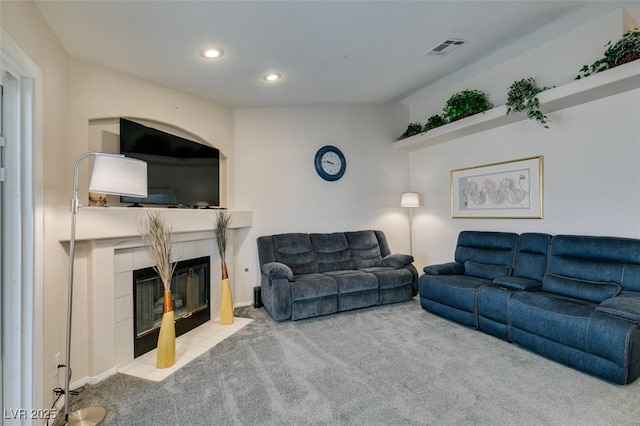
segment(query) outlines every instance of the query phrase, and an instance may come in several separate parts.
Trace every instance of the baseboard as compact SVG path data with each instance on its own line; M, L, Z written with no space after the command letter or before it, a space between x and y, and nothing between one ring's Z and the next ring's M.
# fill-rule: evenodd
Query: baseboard
M83 386L87 384L96 384L116 374L117 372L117 366L114 367L97 376L86 376L70 384L70 387L72 390Z
M71 390L75 390L88 384L96 384L117 373L117 367L113 367L113 368L97 376L86 376L69 384ZM61 395L56 401L52 408L57 413L56 417L51 419L50 424L53 426L62 426L64 423L64 417L65 401L66 395Z
M234 303L234 308L246 307L254 305L253 304L253 302L249 301L245 302Z

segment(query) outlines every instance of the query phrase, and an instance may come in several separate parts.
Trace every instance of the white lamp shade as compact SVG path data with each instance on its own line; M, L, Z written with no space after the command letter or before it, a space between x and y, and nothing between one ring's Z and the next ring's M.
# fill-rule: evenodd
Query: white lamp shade
M401 207L407 207L412 208L419 207L420 205L419 194L416 192L404 192L403 194L402 192L401 203Z
M142 198L147 198L147 163L141 160L126 157L122 155L105 154L100 153L95 155L95 159L89 187L89 191L97 193L128 196Z

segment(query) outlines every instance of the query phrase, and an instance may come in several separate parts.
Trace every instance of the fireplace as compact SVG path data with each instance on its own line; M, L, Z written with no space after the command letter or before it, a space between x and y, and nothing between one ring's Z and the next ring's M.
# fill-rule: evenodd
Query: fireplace
M210 257L206 256L178 262L173 275L171 287L176 323L176 336L179 336L210 320L210 300L209 296L210 280ZM153 267L133 271L133 291L134 357L140 356L156 348L163 311L163 297L164 287L157 273Z

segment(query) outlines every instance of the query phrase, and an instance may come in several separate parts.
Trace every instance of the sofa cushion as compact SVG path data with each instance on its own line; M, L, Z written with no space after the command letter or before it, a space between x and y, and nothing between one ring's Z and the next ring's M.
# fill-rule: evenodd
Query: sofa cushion
M349 270L345 271L326 272L327 275L336 281L338 288L338 294L350 293L363 291L374 290L378 290L378 280L375 275L360 271Z
M620 285L616 283L591 281L569 278L547 273L544 277L542 283L542 290L546 292L553 293L577 299L598 303L615 296L620 293L621 289Z
M586 280L602 282L614 282L620 284L625 291L640 291L640 239L631 239L612 237L556 235L552 240L548 272L558 275Z
M351 254L345 233L338 233L318 234L310 234L312 246L315 253L315 259L317 263L317 271L321 273L329 271L338 271L352 269Z
M514 233L493 232L471 231L462 231L459 235L455 252L455 256L454 260L463 263L468 260L480 263L499 265L513 267L514 257L518 239L518 235Z
M387 289L401 287L406 285L410 285L413 283L414 277L412 273L409 269L397 269L389 267L373 267L361 269L362 272L366 272L375 275L377 278L379 289Z
M587 351L588 345L587 333L591 316L595 309L595 304L588 302L543 292L515 292L511 298L509 306L509 314L511 326L527 332L583 351Z
M623 293L615 297L607 300L606 300L596 307L595 310L613 316L625 319L636 323L640 323L640 294Z
M287 234L273 235L273 244L275 261L285 264L290 267L295 275L302 274L317 273L317 263L316 263L309 234L297 233L289 233Z
M382 266L382 256L377 237L374 231L366 231L346 232L345 234L350 247L353 264L353 269L361 269L371 267Z
M292 302L324 297L332 295L337 295L338 291L338 287L336 281L332 278L323 274L306 274L302 275L295 275L294 280L291 284L291 298Z
M463 275L424 275L420 280L419 284L421 297L448 306L468 312L476 313L477 309L477 292L478 288L484 285L489 285L493 282L487 279L474 277Z
M511 267L498 265L479 263L471 261L464 261L465 271L465 275L492 280L496 278L510 275L511 271Z
M551 235L540 233L524 233L520 235L516 257L515 267L513 273L514 276L541 281L546 271L548 255L551 239Z

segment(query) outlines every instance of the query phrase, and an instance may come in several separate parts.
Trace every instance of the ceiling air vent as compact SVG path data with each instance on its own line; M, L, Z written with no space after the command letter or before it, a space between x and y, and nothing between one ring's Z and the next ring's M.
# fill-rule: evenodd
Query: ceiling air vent
M440 43L425 53L426 54L440 55L444 55L450 53L460 47L465 41L461 39L457 39L449 38Z

